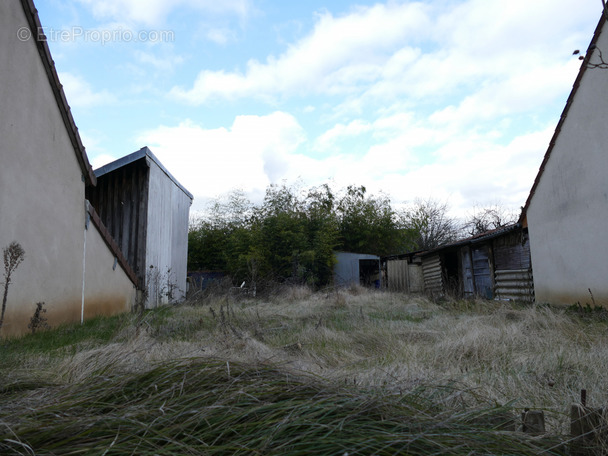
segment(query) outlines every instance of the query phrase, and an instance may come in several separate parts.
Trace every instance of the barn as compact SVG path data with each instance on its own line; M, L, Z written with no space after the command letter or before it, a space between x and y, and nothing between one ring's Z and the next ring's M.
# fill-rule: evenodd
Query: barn
M193 197L170 173L147 146L137 151L95 170L97 186L87 188L87 196L92 205L96 208L102 221L133 268L142 287L146 292L146 307L153 307L182 300L186 294L187 266L187 243L189 212Z

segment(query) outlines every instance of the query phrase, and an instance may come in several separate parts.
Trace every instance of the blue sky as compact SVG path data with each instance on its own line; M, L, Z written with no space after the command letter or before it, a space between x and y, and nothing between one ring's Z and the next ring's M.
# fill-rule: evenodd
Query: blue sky
M464 215L475 207L499 203L515 210L524 204L581 63L572 51L585 51L601 13L601 0L439 0L378 2L335 0L298 2L269 0L38 0L36 4L62 84L93 167L98 167L147 145L171 172L195 196L194 211L203 209L207 200L239 187L258 202L268 184L299 181L306 186L330 183L338 190L352 184L366 186L371 193L385 192L396 205L428 197L448 202L454 215Z

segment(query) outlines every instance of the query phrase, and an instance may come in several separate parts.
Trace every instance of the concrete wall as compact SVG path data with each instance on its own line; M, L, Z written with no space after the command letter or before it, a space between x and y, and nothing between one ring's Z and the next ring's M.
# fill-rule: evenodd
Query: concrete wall
M110 315L130 311L135 304L136 292L135 286L125 273L113 253L108 247L94 223L90 223L86 233L86 251L84 293L84 302L81 310L85 319L98 315Z
M576 302L592 304L590 289L597 305L608 305L608 237L605 230L608 225L608 128L606 122L608 111L608 70L588 68L583 75L545 168L530 202L527 215L536 301L569 305ZM604 55L608 56L608 33L604 20L603 32L600 36L597 45ZM597 57L592 57L591 61L598 61Z
M85 214L83 172L69 137L47 75L33 39L21 42L16 34L20 27L29 27L21 3L17 0L2 0L0 5L0 248L7 247L11 241L18 241L25 251L25 259L14 273L9 289L5 321L0 335L17 335L27 331L27 325L34 311L36 302L45 301L47 310L46 316L50 324L79 320L82 300ZM106 288L111 288L115 283L105 283ZM124 302L129 292L119 298ZM90 272L95 273L93 265Z

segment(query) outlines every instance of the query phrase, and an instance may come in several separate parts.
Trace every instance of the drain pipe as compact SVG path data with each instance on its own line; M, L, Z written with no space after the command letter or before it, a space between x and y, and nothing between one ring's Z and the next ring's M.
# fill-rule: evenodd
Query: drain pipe
M87 232L90 222L90 204L88 200L85 200L85 216L84 239L83 257L82 276L82 286L81 309L81 326L84 321L84 312L85 290L85 284L86 262L86 250Z

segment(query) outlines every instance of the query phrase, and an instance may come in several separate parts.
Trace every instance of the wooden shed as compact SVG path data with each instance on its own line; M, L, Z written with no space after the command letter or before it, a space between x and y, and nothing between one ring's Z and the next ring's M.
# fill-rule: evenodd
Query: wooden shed
M534 288L530 254L529 232L518 223L487 232L418 254L421 258L425 292L433 296L453 295L467 298L478 296L489 299L512 300L530 302L534 300Z
M182 300L186 294L187 260L187 239L189 212L193 197L169 172L146 146L138 151L95 170L98 186L88 189L88 198L116 241L147 292L146 307L152 307Z
M409 253L384 257L382 260L383 267L386 280L384 285L389 291L412 293L419 293L424 291L424 280L422 266L421 252L412 252Z

